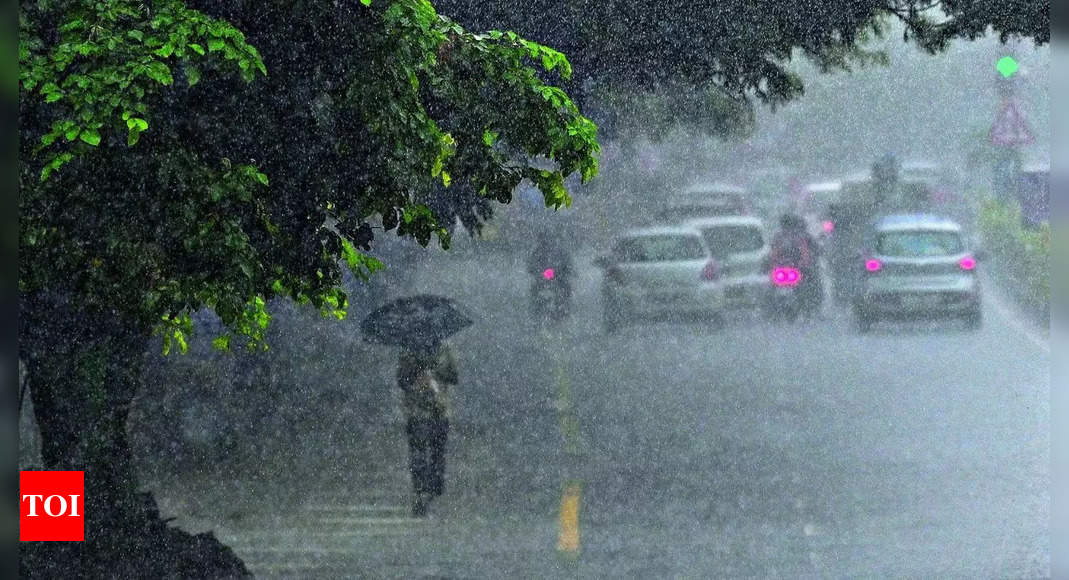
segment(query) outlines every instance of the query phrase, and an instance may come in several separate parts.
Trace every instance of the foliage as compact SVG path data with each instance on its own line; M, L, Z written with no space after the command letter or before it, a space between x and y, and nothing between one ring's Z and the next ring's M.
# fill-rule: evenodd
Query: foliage
M25 296L46 291L73 296L83 308L116 313L138 329L156 328L166 348L186 349L194 310L212 307L234 334L260 345L271 316L266 305L276 296L314 305L326 315L342 317L350 305L340 285L344 266L363 277L383 267L369 252L378 226L427 244L434 235L447 246L449 227L459 217L470 221L492 201L508 202L515 186L525 179L537 185L552 208L570 204L563 177L576 172L586 181L596 173L596 127L550 79L567 80L572 67L562 53L507 32L471 33L436 12L428 0L399 0L333 4L243 1L224 3L190 0L42 0L21 4L19 15L20 176L20 292ZM215 343L228 348L228 335Z
M989 198L983 205L980 216L980 228L985 247L995 254L999 265L1013 282L1016 292L1021 299L1031 306L1044 310L1049 309L1050 299L1050 226L1048 222L1036 229L1030 229L1022 226L1020 208L1016 205Z
M613 93L658 92L673 97L694 98L674 86L683 85L711 99L710 109L677 108L677 121L701 124L720 135L718 124L707 123L718 118L720 126L732 127L721 118L709 114L724 97L743 104L754 98L774 107L802 94L803 80L790 70L790 61L799 54L816 63L821 71L841 70L886 61L886 55L866 48L867 40L884 35L892 18L905 23L905 37L932 53L943 49L955 38L975 39L991 28L1005 39L1010 35L1034 39L1038 45L1049 42L1049 1L943 0L838 0L819 2L804 0L674 0L610 2L584 0L562 3L549 0L530 0L520 3L487 3L480 0L439 0L436 6L473 28L507 27L533 39L561 48L568 54L584 88L571 91L585 98L588 85ZM712 84L718 90L706 92Z

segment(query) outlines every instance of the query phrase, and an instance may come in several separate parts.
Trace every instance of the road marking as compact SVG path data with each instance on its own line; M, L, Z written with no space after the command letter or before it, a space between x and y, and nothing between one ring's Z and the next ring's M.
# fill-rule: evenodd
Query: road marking
M381 504L377 505L373 504L369 505L342 505L317 504L313 505L307 505L302 508L306 511L348 512L378 512L403 513L407 511L406 507L402 505L387 505Z
M573 481L568 483L563 493L560 511L560 530L557 550L568 554L574 554L578 553L580 542L578 517L581 489L579 482Z
M554 353L558 358L556 371L557 387L556 407L558 412L565 454L570 457L579 456L579 422L575 409L571 390L570 379L564 359L565 347L562 334L558 333L554 336L547 332L543 335L547 342L554 337L560 344ZM571 475L566 484L562 493L557 549L559 553L574 560L578 555L580 542L579 522L578 518L581 490L580 482Z

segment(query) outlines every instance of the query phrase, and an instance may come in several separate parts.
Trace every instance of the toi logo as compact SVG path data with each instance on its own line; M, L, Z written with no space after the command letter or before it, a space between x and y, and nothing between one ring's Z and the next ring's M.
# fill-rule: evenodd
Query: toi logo
M20 541L84 541L84 471L20 471Z

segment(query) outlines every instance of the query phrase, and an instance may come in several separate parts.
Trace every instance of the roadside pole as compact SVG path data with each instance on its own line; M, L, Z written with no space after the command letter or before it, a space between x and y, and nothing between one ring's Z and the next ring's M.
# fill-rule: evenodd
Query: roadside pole
M1004 202L1017 203L1019 195L1018 191L1022 165L1020 147L1034 143L1034 138L1022 112L1016 95L1019 78L1019 66L1015 57L1017 45L1013 44L1009 51L996 62L995 87L1001 103L989 133L989 141L1001 151L993 166L995 197Z

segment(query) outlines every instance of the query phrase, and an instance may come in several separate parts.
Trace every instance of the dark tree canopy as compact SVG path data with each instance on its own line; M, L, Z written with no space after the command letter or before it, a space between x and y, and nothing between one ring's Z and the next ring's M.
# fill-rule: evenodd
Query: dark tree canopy
M577 82L589 79L616 92L655 90L673 95L683 95L678 86L716 88L708 94L709 108L679 107L680 122L712 123L712 132L732 131L732 123L723 123L724 117L738 112L717 102L727 99L745 103L752 97L774 106L801 94L804 83L785 66L798 50L825 70L842 69L884 58L865 49L863 40L885 32L894 18L904 23L906 37L931 52L942 50L954 38L974 39L992 31L1005 41L1010 36L1030 38L1040 45L1049 42L1049 0L839 0L814 2L810 0L670 0L625 2L533 0L518 3L471 0L440 0L435 4L463 24L476 29L503 27L564 50L574 65Z

